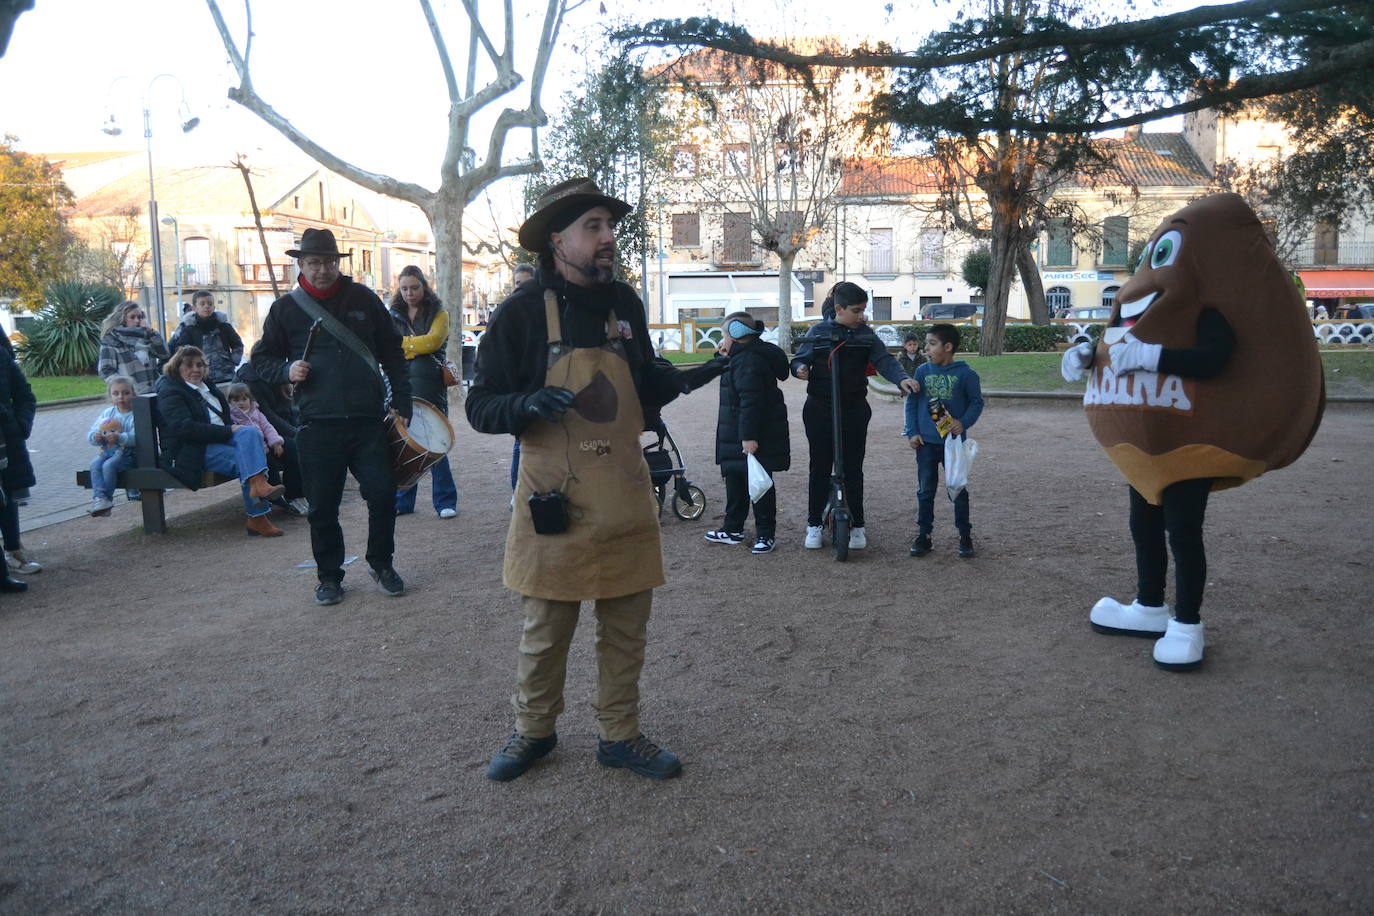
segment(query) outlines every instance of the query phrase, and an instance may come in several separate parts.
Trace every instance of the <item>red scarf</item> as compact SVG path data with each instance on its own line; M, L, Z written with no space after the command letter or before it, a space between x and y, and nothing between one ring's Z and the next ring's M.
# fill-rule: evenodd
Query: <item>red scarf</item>
M336 280L331 286L324 290L318 289L313 286L304 278L303 274L298 274L298 282L301 287L314 298L321 300L327 299L335 293L339 288L342 278L341 274Z

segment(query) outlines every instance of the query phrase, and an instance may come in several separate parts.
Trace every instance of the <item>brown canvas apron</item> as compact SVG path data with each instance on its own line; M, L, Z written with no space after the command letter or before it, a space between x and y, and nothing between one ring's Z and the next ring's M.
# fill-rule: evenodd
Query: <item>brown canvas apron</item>
M577 394L577 402L557 424L536 418L520 436L521 454L513 513L505 550L504 585L523 595L555 600L579 601L624 596L664 584L659 525L649 474L639 442L643 418L615 312L608 315L607 342L599 347L575 348L563 343L557 299L552 290L544 291L549 349L544 385L563 387ZM561 534L539 535L534 530L527 501L533 492L562 491L569 499L570 528Z

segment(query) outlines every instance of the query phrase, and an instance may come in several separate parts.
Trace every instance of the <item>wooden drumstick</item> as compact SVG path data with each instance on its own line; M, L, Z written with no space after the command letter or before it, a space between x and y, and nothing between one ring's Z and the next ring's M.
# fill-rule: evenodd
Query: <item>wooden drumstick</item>
M309 329L301 360L308 363L310 356L319 332L322 326L323 320L317 318L312 324Z

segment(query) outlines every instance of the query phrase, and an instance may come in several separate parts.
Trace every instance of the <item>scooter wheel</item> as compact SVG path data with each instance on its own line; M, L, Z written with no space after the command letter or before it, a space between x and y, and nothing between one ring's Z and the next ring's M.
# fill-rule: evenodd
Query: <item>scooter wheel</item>
M685 488L685 499L683 493L674 492L673 509L675 515L680 519L690 521L698 519L704 514L706 503L704 493L698 486L692 485Z
M832 545L836 561L843 562L847 560L849 549L849 541L851 526L847 513L835 513L832 520Z

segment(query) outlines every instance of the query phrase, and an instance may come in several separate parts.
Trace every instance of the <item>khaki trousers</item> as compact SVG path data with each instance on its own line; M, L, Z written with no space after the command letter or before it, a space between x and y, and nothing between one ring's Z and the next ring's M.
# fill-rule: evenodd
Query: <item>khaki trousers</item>
M595 600L597 622L595 640L598 669L596 711L600 738L610 741L631 740L638 736L639 677L644 661L647 627L653 596L652 589L625 596ZM518 733L538 738L554 734L557 718L564 708L564 689L568 651L577 624L581 603L522 596L525 619L519 650L517 691L512 698Z

